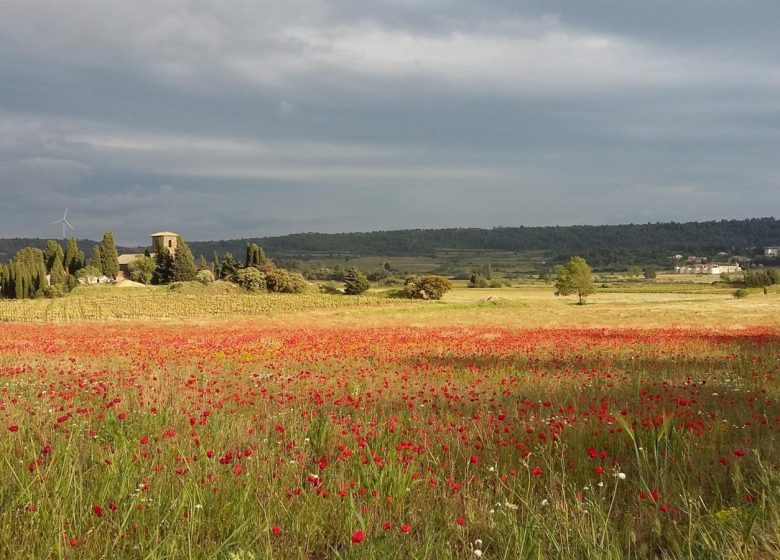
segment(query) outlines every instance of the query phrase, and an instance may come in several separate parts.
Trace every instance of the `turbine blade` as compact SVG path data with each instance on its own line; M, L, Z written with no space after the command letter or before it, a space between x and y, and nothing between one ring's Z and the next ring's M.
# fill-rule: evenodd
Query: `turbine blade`
M67 216L68 209L66 208L64 213L63 220L66 220Z
M57 224L62 222L60 221L55 221L51 222L51 224Z
M75 228L66 220L64 220L64 224L66 224L70 229L75 231Z

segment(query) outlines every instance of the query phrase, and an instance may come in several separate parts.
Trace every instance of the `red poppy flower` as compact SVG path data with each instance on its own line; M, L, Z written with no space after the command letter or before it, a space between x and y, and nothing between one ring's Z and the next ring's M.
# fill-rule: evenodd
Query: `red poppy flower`
M282 533L282 531L280 527L278 526L273 526L271 529L272 534L277 537L279 537Z
M362 543L366 536L364 531L360 530L359 530L352 534L351 541L354 544L358 544Z

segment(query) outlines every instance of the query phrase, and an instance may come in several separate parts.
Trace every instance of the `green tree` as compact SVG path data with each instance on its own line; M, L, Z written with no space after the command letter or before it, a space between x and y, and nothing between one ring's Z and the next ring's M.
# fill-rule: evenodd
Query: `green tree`
M645 279L655 279L656 277L656 271L654 267L650 266L643 268L643 275Z
M577 294L579 299L578 304L584 305L586 297L594 292L595 290L591 268L583 258L578 256L572 256L567 264L556 268L556 295L560 295L564 296L573 294Z
M223 257L220 268L220 272L219 276L221 279L233 282L235 281L238 268L238 266L231 252L226 252Z
M237 271L236 280L239 285L250 292L254 292L262 290L265 290L266 286L265 276L257 269L253 267L247 267Z
M268 260L261 246L255 243L248 243L246 247L246 260L245 262L247 267L253 266L256 267L261 267L267 264Z
M152 280L154 284L162 285L171 283L174 279L175 275L174 268L174 259L167 247L162 246L156 254L156 265Z
M370 283L364 273L356 267L352 267L346 271L344 282L344 293L350 295L358 295L363 293L370 288Z
M85 266L85 254L79 249L76 238L72 237L68 240L64 256L63 264L69 275L74 275L77 271Z
M92 268L99 271L99 275L103 274L103 270L102 257L100 248L100 244L92 246L91 254L88 265Z
M63 265L58 256L55 256L55 259L51 269L50 276L50 280L49 284L52 286L66 286L66 273Z
M103 236L100 250L102 266L102 273L115 280L119 272L119 268L118 255L112 231L106 231Z
M210 270L208 263L205 257L201 254L198 259L197 266L198 271L209 270Z
M479 272L475 272L471 275L469 283L467 287L472 288L487 288L490 286L490 282Z
M43 255L47 272L51 271L55 261L55 259L59 258L61 265L64 260L64 255L60 243L54 240L47 240L46 245L43 251Z
M174 279L179 282L188 281L194 281L197 273L193 256L191 251L182 237L178 237L176 255L174 261Z
M131 280L145 284L150 284L153 280L155 271L157 266L155 261L151 258L146 256L142 256L129 264L128 267L130 274Z
M417 299L440 300L444 294L452 289L452 284L449 279L436 275L427 275L422 277L413 276L407 279L405 284L404 289L409 298Z

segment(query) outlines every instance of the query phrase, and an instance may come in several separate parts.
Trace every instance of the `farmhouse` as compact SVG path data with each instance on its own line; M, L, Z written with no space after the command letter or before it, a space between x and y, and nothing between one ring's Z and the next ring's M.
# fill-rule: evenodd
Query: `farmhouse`
M163 247L166 248L175 256L179 237L179 234L168 231L162 231L150 235L152 241L151 248L151 257L154 258ZM144 255L142 254L123 254L118 256L119 266L119 273L116 280L130 278L130 274L129 265Z
M772 246L774 247L765 247L764 250L764 256L771 257L778 257L780 254L780 247L776 246Z
M730 273L741 272L742 268L739 264L723 263L697 263L688 265L675 267L675 273L682 274L707 274L718 275L724 273Z

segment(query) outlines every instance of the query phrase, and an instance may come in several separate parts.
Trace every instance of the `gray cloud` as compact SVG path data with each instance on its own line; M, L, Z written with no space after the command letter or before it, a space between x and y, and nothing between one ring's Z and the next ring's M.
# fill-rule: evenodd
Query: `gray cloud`
M144 242L148 230L177 229L191 239L255 236L300 231L340 231L410 227L527 225L699 219L779 215L777 146L780 142L780 45L775 26L780 10L776 2L523 2L474 3L463 0L356 2L170 0L123 2L10 0L4 3L0 50L0 236L53 236L47 225L67 206L80 235L96 238L108 227L125 243Z

